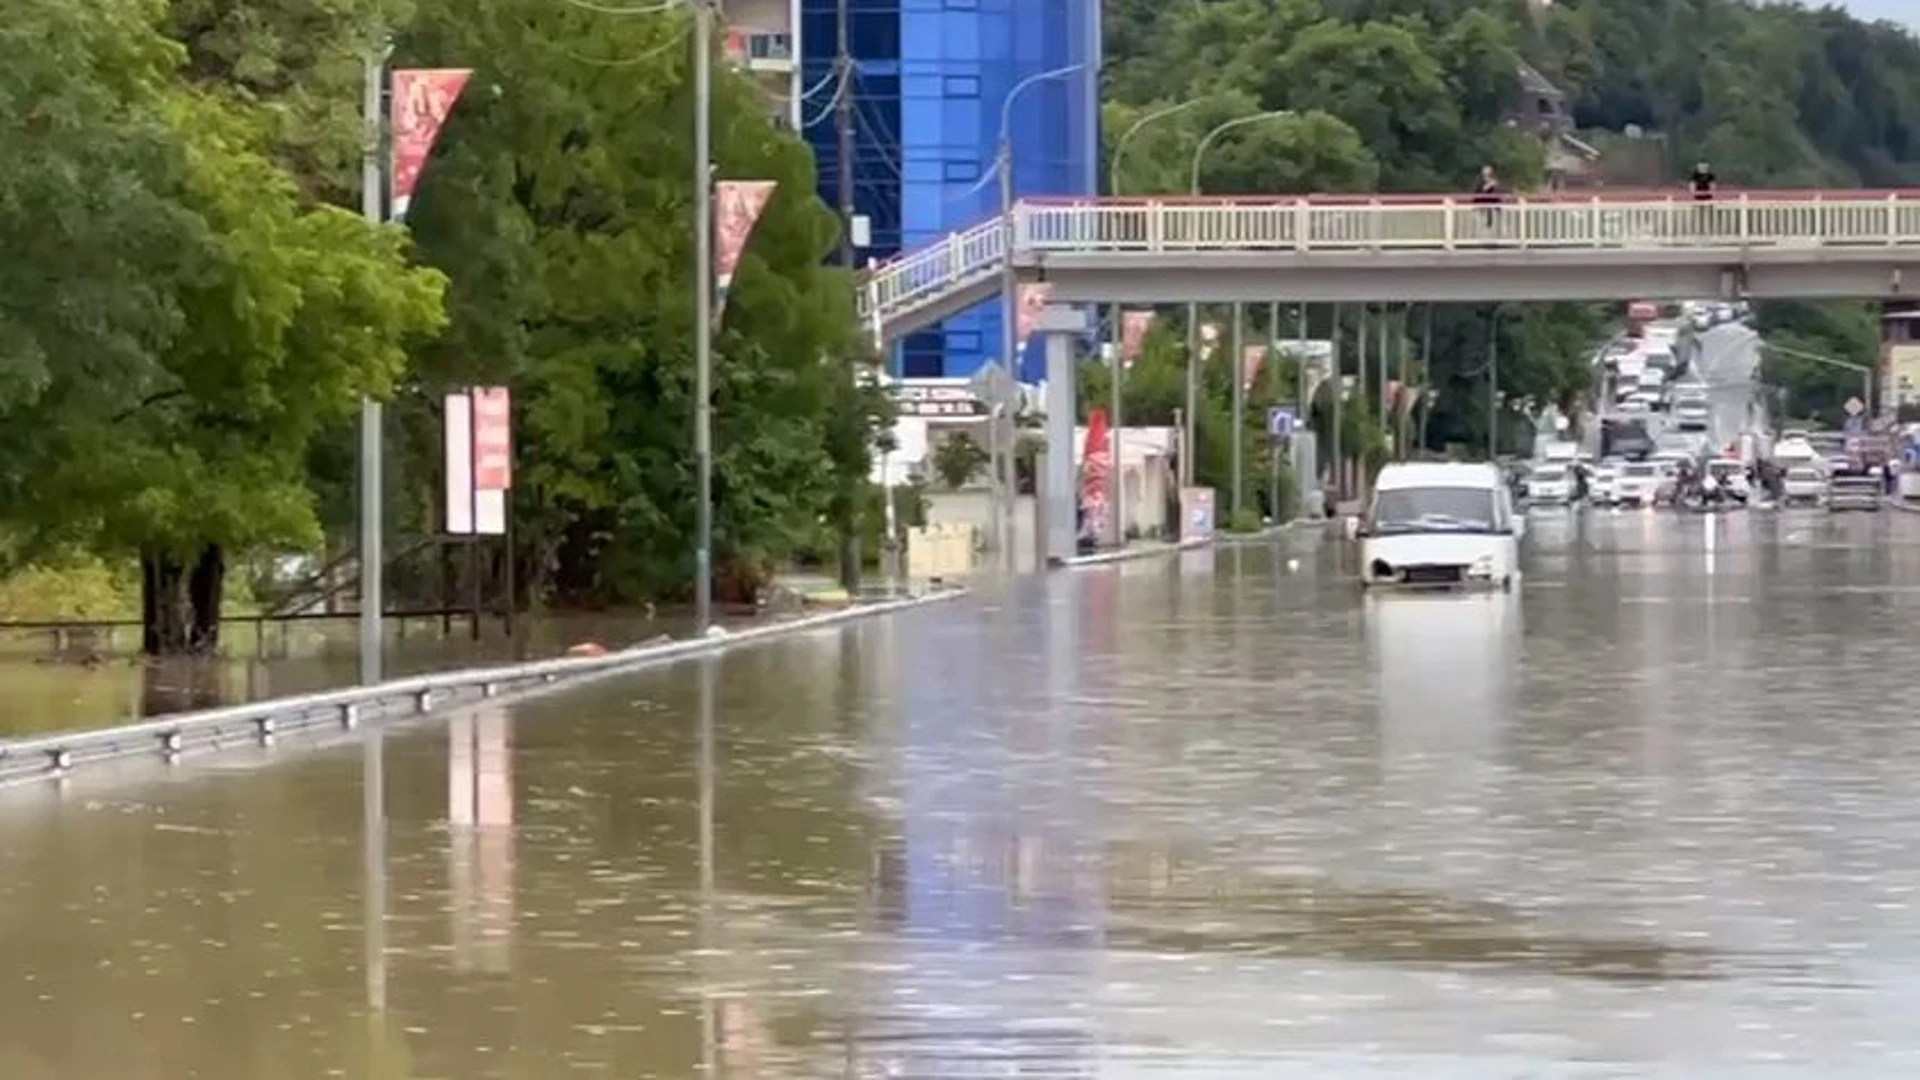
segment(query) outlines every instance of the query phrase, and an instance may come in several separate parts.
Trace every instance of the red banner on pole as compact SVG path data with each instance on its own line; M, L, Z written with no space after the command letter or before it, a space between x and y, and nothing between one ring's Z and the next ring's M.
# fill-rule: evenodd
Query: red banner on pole
M1080 502L1085 528L1102 543L1109 541L1108 485L1113 465L1111 430L1106 409L1096 408L1090 413L1082 464Z
M1243 347L1241 362L1242 387L1250 389L1255 385L1265 362L1267 350L1266 345L1248 345Z
M1152 325L1156 313L1151 310L1129 310L1122 313L1121 338L1121 356L1124 364L1129 365L1139 357L1144 347L1144 340Z
M1023 353L1028 342L1037 327L1042 312L1051 300L1052 286L1048 281L1019 284L1017 296L1016 331L1016 353ZM1014 370L1018 371L1018 356L1009 359L1009 366Z
M717 239L715 252L717 285L722 299L730 286L752 232L777 187L775 181L720 181L715 188L715 215Z
M472 73L469 69L397 69L393 72L390 112L392 151L391 173L392 219L404 219L423 170L439 134Z
M474 488L479 491L505 491L511 489L512 473L511 409L509 390L504 387L475 387L472 393L473 467Z

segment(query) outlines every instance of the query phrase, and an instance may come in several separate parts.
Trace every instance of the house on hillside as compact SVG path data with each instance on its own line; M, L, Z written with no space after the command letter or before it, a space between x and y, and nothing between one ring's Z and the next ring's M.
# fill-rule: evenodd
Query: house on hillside
M1553 190L1594 186L1600 182L1600 151L1577 137L1565 94L1529 63L1519 64L1520 99L1509 114L1509 124L1540 139L1545 144L1548 185Z

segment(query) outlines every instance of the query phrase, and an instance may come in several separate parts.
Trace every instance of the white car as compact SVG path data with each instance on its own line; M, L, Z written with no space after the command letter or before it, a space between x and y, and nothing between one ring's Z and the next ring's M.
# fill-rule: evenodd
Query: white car
M1574 500L1575 488L1575 478L1567 465L1556 462L1548 462L1537 466L1529 476L1527 492L1529 500L1534 504L1544 506L1569 504Z
M1713 313L1703 307L1694 309L1690 316L1691 325L1697 331L1703 332L1712 328L1713 324Z
M1487 463L1402 463L1385 466L1378 476L1368 514L1361 528L1361 582L1367 587L1476 587L1511 588L1519 576L1518 539L1524 532L1524 519L1514 513L1510 490L1499 468Z
M1617 411L1624 415L1645 415L1651 410L1645 400L1636 396L1617 403Z
M1614 486L1614 505L1636 507L1653 505L1665 480L1661 467L1655 462L1629 462L1622 466Z
M1711 410L1706 400L1692 397L1677 399L1672 406L1671 410L1675 426L1682 431L1707 431L1711 424Z
M1588 489L1588 500L1590 504L1598 506L1611 506L1615 500L1615 488L1619 475L1618 466L1603 463L1595 467L1590 475Z
M1789 504L1818 504L1825 500L1828 490L1828 483L1825 471L1816 464L1808 462L1791 466L1786 471L1782 480L1783 502Z

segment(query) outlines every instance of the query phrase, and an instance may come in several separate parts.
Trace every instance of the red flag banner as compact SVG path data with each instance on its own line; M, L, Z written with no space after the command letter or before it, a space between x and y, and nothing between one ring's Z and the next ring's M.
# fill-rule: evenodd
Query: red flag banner
M775 181L720 181L715 188L715 214L717 241L715 252L717 284L723 301L754 228L777 187Z
M1038 324L1040 315L1051 299L1052 285L1046 281L1020 284L1017 294L1016 351L1023 353L1027 344ZM1010 358L1010 366L1017 370L1017 358Z
M1241 374L1243 387L1250 389L1255 385L1264 365L1267 349L1266 345L1248 345L1243 347L1241 363Z
M445 122L472 74L469 69L396 69L392 74L390 121L392 149L391 176L392 219L399 220L405 217L422 172Z
M1080 504L1086 529L1102 543L1108 540L1109 513L1108 486L1113 466L1111 429L1106 411L1097 407L1090 413L1082 462Z
M507 387L475 387L472 392L473 480L476 491L504 491L512 489L511 401Z
M1122 312L1121 339L1121 356L1124 365L1131 365L1140 355L1144 346L1144 340L1154 321L1156 312L1149 310L1130 310Z

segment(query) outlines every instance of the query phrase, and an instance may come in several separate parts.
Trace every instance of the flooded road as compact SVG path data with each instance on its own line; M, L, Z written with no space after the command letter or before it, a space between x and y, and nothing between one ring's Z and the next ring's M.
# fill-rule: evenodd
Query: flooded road
M962 601L388 734L377 744L203 758L152 781L88 779L0 795L0 1074L12 1080L137 1078L970 1077L1739 1077L1920 1075L1920 779L1910 639L1920 608L1920 515L1554 513L1533 516L1525 586L1516 596L1360 598L1318 536L1061 574ZM363 776L372 762L385 774L369 864Z

